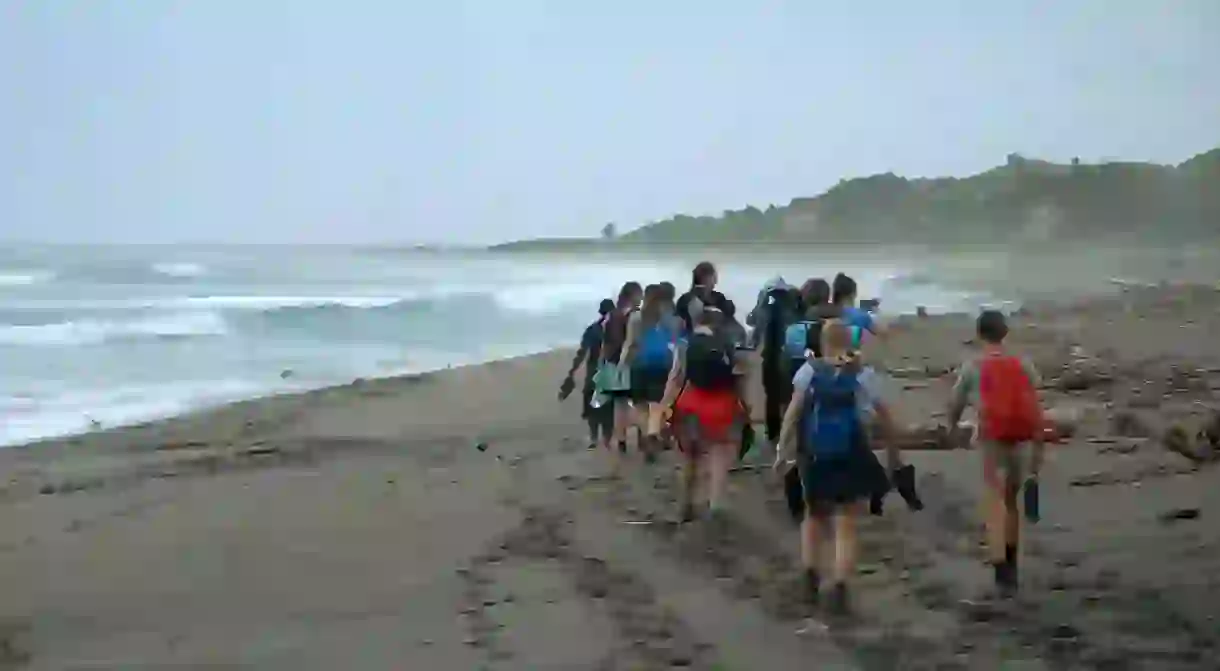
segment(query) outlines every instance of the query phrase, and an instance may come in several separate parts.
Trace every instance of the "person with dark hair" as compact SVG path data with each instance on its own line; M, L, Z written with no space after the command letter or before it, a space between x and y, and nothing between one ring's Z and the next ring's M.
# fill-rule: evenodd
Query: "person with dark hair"
M677 295L676 292L676 288L671 282L665 281L661 281L659 285L662 299L667 302L669 310L672 314L675 309Z
M1038 371L1028 359L1015 356L1003 346L1009 329L1003 313L988 309L978 316L976 330L984 348L981 356L966 362L961 368L953 391L948 415L949 429L956 429L967 406L974 405L979 417L975 438L983 458L984 497L988 543L996 586L1005 595L1017 590L1020 528L1017 494L1024 488L1025 517L1032 523L1040 519L1038 479L1043 459L1046 426L1037 389L1040 383ZM1029 476L1022 481L1027 459ZM1027 455L1025 446L1032 446Z
M622 286L617 298L615 308L608 316L604 328L602 351L602 364L598 370L599 390L613 399L614 419L612 436L620 454L626 454L626 434L631 418L630 396L631 392L630 377L630 368L621 361L627 335L627 324L632 313L639 309L643 296L643 289L638 282L630 281Z
M767 440L773 444L778 440L781 420L791 394L791 380L794 372L785 353L784 334L790 324L797 321L800 303L795 287L789 285L779 277L764 286L765 294L755 313L756 339L761 353L761 380L764 392L764 410Z
M738 349L749 349L748 334L745 327L736 319L736 307L734 302L730 299L725 298L720 309L723 316L725 334Z
M825 310L827 306L833 306L831 286L824 278L809 278L801 287L801 294L802 306L807 312L820 309Z
M600 362L604 325L607 317L614 309L615 303L609 299L603 299L598 307L599 317L585 328L577 351L573 358L570 368L560 387L559 400L564 401L575 388L574 375L583 364L585 371L582 393L582 402L581 415L586 421L589 429L589 448L608 447L613 425L613 407L608 404L597 407L591 407L595 389L594 381Z
M838 273L833 280L832 287L832 303L842 310L842 319L853 331L853 348L857 349L861 346L864 332L880 337L885 335L886 330L882 324L876 321L870 312L857 306L858 290L857 284L854 279L843 273Z
M718 279L717 271L714 265L707 261L703 261L696 265L692 272L692 282L690 290L678 298L675 308L677 314L682 320L684 324L684 332L692 331L696 314L706 306L714 307L723 312L727 298L721 293L715 290Z
M626 341L622 361L631 369L631 400L640 416L640 447L647 461L651 463L661 448L660 436L663 422L661 404L681 329L680 322L673 313L670 292L661 284L646 286L642 308L631 314L627 323Z
M744 425L748 421L749 408L746 402L743 363L734 345L723 330L725 316L716 307L706 306L694 313L695 326L686 339L680 342L667 383L663 406L671 409L674 431L683 460L682 521L688 521L694 518L694 496L697 480L707 477L708 511L714 517L718 516L726 489L730 465L736 460Z

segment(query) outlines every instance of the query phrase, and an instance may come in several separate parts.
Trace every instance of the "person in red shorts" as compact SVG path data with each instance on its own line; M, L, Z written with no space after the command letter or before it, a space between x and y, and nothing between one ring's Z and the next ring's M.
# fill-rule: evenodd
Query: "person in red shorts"
M673 432L683 459L683 494L680 514L683 522L693 520L695 513L695 492L700 479L706 477L709 515L717 517L723 503L729 469L736 458L744 424L748 420L749 411L745 402L743 365L720 310L710 305L693 314L693 327L687 338L678 345L662 402L664 407L670 407Z

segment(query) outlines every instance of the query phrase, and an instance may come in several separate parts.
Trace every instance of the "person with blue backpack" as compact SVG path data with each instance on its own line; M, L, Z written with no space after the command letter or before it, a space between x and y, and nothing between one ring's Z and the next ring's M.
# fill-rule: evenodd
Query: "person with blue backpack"
M646 286L641 310L631 314L628 320L624 359L631 367L631 401L636 406L637 418L641 425L640 447L647 462L652 462L661 448L660 437L663 421L663 409L662 402L682 327L680 319L674 314L673 301L664 285L657 284Z
M838 614L849 610L847 578L854 573L857 556L856 522L864 501L889 485L886 474L870 451L866 432L869 418L883 406L875 378L851 348L852 335L849 326L839 319L825 321L821 330L821 358L808 357L793 379L793 392L781 430L775 465L777 471L792 462L790 445L796 444L795 459L807 511L801 526L801 551L806 581L806 598L813 604L819 599L822 571L819 560L821 536L832 535L834 551L830 608Z
M887 328L876 319L871 310L858 306L858 285L852 277L840 272L833 279L831 290L832 309L836 311L850 330L852 351L860 351L866 334L872 337L886 337ZM896 444L892 440L886 447L887 467L891 481L910 509L917 511L923 509L923 503L916 491L914 466L903 462ZM882 410L877 413L877 422L890 432L894 431L894 420L882 403ZM880 515L883 510L884 495L879 493L871 499L870 508L873 514ZM881 375L870 366L865 366L867 375L880 381ZM872 301L874 307L878 301Z

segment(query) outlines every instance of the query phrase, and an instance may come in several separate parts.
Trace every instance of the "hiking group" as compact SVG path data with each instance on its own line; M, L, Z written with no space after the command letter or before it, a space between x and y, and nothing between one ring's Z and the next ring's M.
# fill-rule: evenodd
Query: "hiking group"
M734 303L716 289L718 275L712 263L702 262L692 272L690 289L679 297L670 282L644 286L627 281L614 301L602 300L598 318L586 328L560 392L561 401L575 389L575 371L585 366L581 413L589 427L589 448L603 448L613 455L616 476L628 457L628 428L637 427L637 450L650 465L671 445L678 450L682 472L681 522L697 518L696 497L706 498L708 519L722 519L729 471L754 442L747 384L756 363L764 395L765 436L775 450L774 469L781 474L789 508L798 525L807 600L819 602L824 575L829 575L829 608L834 614L849 611L848 579L855 571L857 555L856 520L866 506L874 516L882 514L884 497L894 488L913 511L922 509L913 466L903 463L897 440L899 432L882 376L860 352L867 339L887 337L887 327L874 317L877 301L858 302L856 281L840 272L831 282L811 278L799 289L777 277L765 285L747 318L752 334L737 321ZM973 438L982 456L988 548L997 588L1006 596L1016 590L1021 501L1028 521L1038 521L1038 474L1042 460L1044 429L1036 369L1003 346L1009 330L1003 313L985 309L976 320L982 352L961 365L949 404L948 428L956 428L969 406L978 413ZM872 450L884 447L885 467ZM829 563L821 560L828 545L832 550Z

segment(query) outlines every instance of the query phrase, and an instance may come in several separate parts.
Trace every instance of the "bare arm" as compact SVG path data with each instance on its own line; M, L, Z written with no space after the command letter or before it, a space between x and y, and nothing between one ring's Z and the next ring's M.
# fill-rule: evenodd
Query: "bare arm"
M568 378L572 378L576 372L582 365L588 353L588 349L583 341L575 354L566 377Z
M665 392L661 403L664 408L672 407L675 402L685 383L686 367L686 348L683 346L679 346L675 354L667 382Z
M961 420L962 415L969 403L972 387L977 376L977 370L973 362L966 362L962 367L952 391L948 413L948 426L950 430L954 429Z
M639 312L634 312L629 317L627 321L625 338L620 362L630 365L637 347L637 340L642 329L642 319Z
M776 452L776 464L789 461L793 458L795 451L795 433L798 429L800 418L806 403L807 387L798 385L795 389L782 419L780 435L775 446Z

